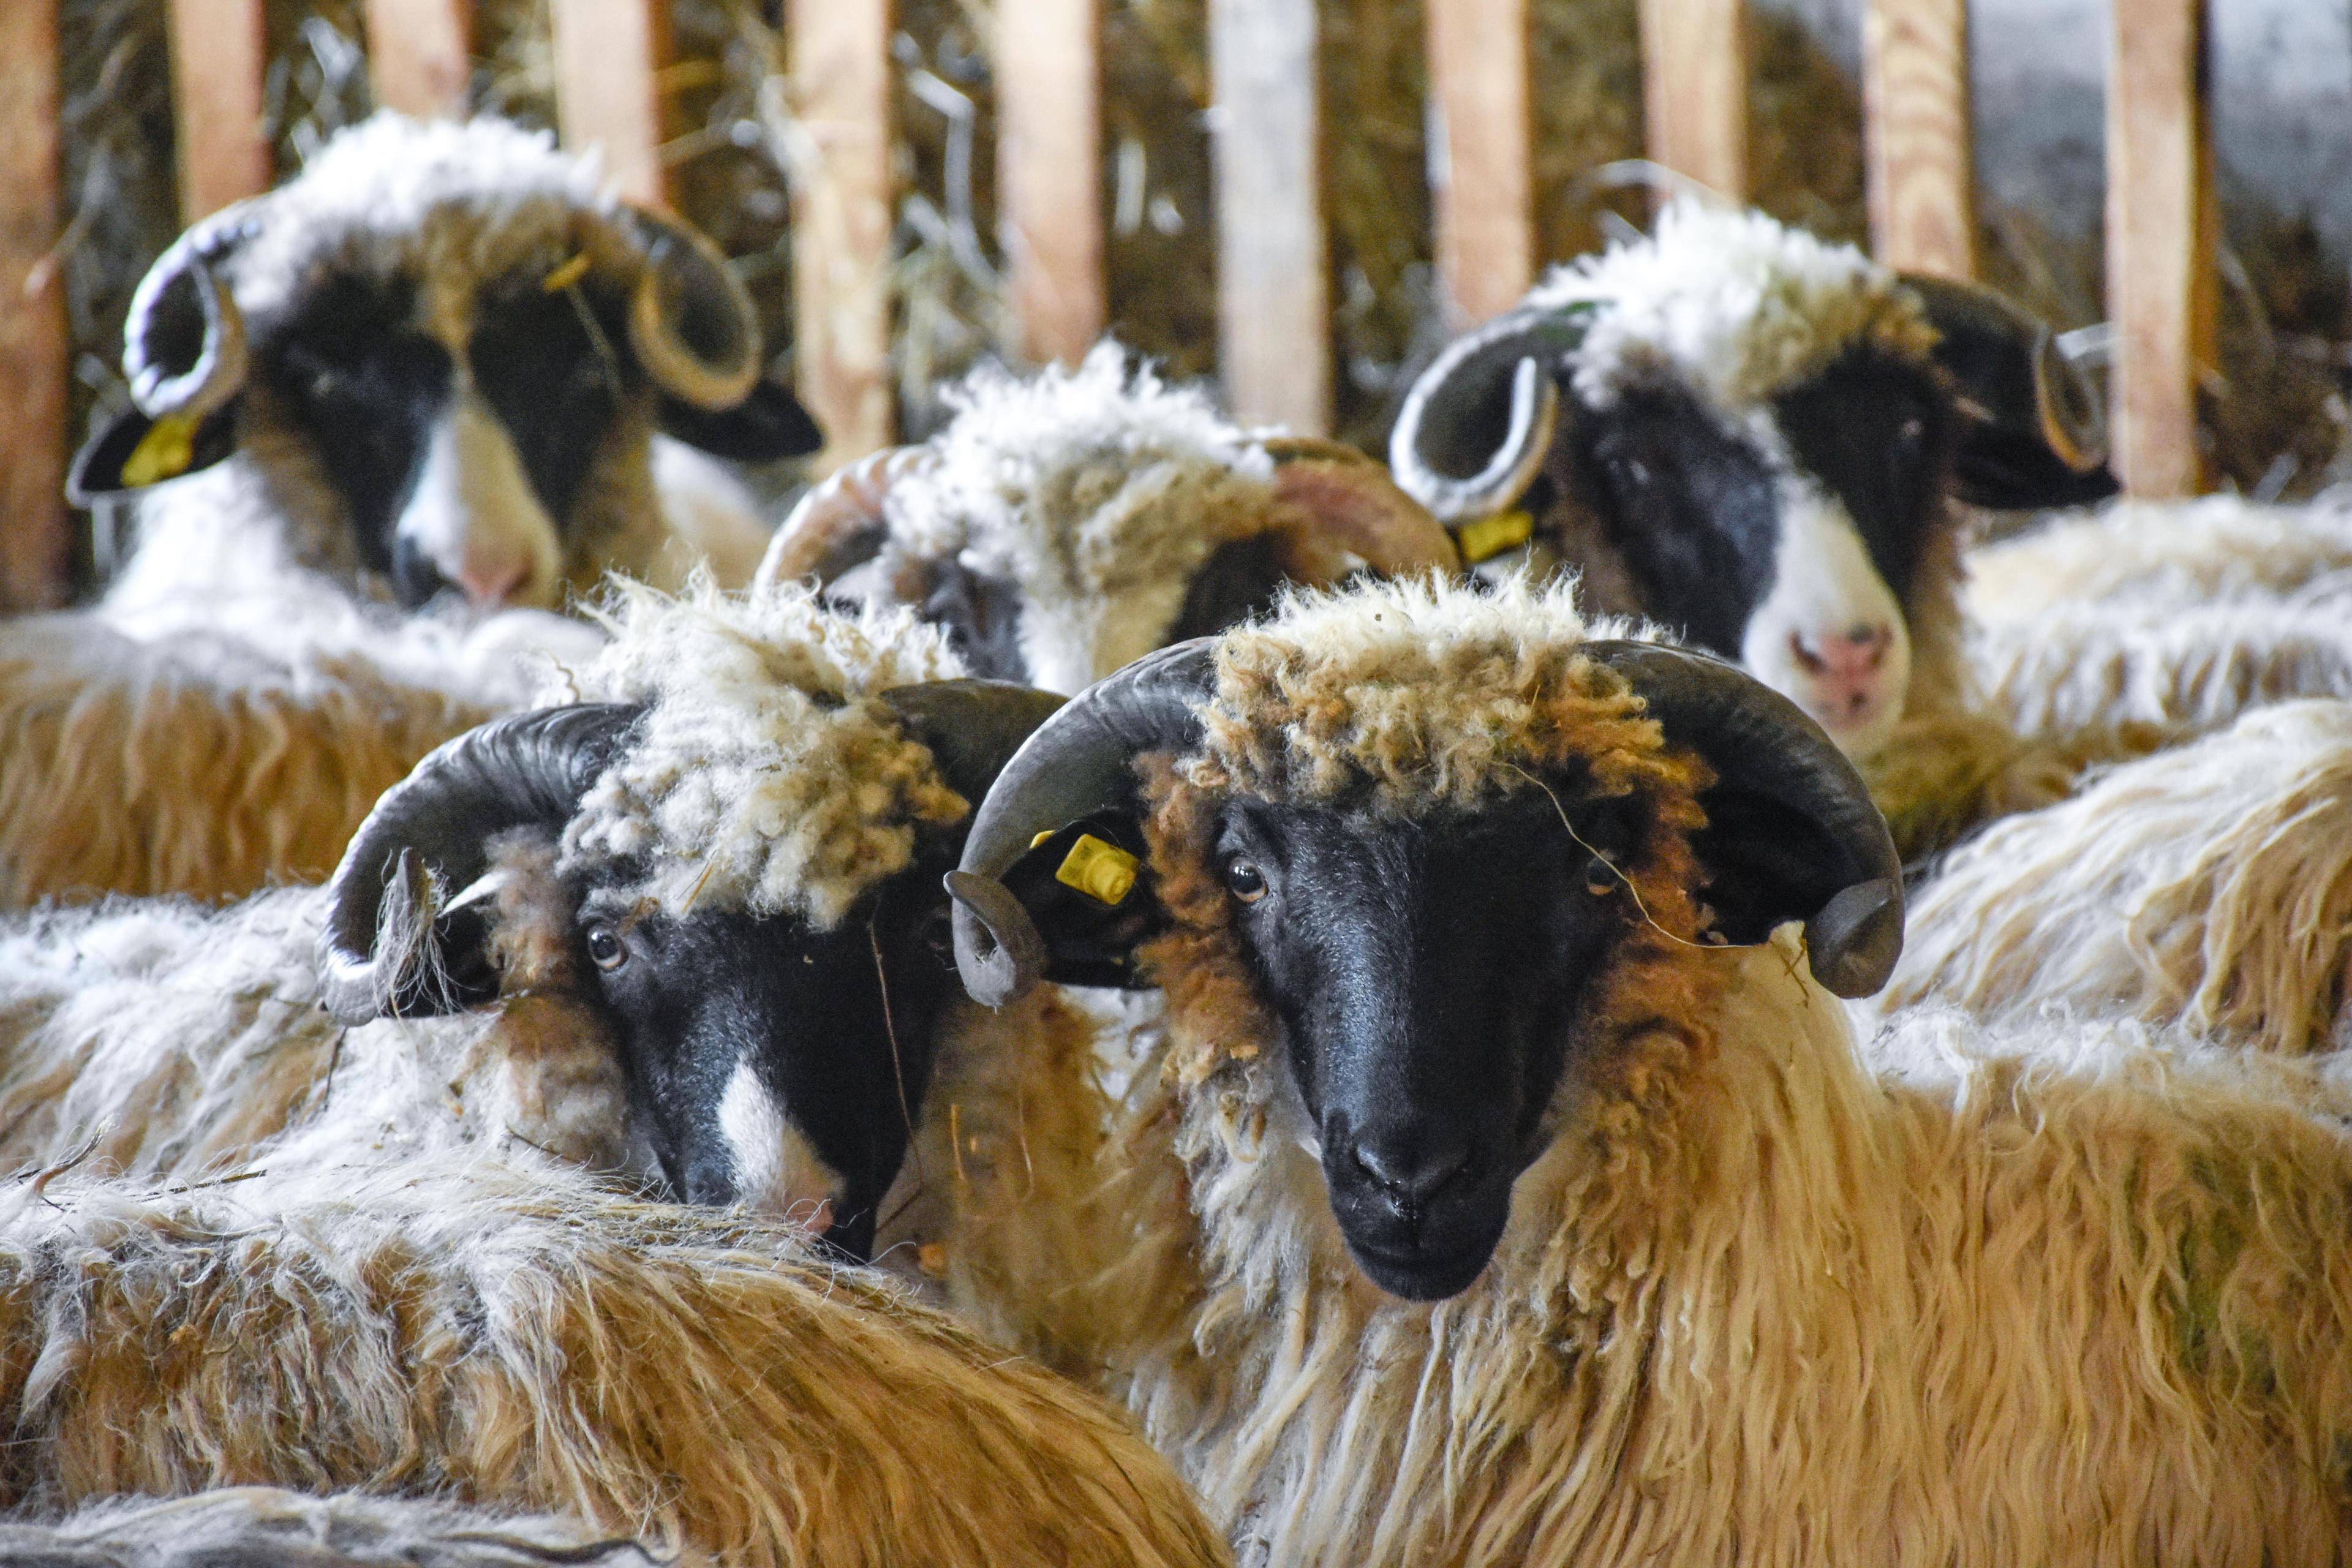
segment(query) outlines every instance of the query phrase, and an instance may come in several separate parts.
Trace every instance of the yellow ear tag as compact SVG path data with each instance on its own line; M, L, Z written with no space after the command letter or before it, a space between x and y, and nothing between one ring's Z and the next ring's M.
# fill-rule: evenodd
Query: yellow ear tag
M1044 844L1053 837L1055 830L1052 829L1046 829L1039 832L1033 837L1029 847L1033 849Z
M187 471L194 459L193 441L197 421L184 416L167 416L156 419L122 465L121 476L125 488L140 488L176 477Z
M1057 880L1112 907L1122 902L1133 887L1137 873L1137 858L1093 836L1081 835L1055 875Z
M1486 517L1464 526L1458 533L1457 543L1465 564L1474 565L1529 541L1534 529L1533 516L1526 510L1509 510Z
M551 295L564 290L579 281L589 269L591 263L589 255L583 250L551 270L542 280L542 290Z

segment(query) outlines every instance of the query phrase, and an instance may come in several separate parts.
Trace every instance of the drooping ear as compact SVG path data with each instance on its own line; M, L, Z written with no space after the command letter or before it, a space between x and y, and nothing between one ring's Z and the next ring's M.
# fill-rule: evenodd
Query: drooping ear
M77 453L68 473L65 493L73 505L87 506L102 498L131 492L217 465L235 452L238 401L234 401L194 421L183 414L152 417L131 405L109 419Z
M1793 703L1730 664L1696 652L1664 645L1611 641L1589 644L1586 650L1627 679L1672 742L1696 750L1718 777L1700 799L1709 819L1692 845L1708 878L1704 892L1727 939L1742 943L1759 942L1784 921L1803 921L1811 969L1822 984L1842 997L1867 996L1885 984L1900 954L1903 934L1903 871L1888 830L1857 772L1818 725Z
M824 446L824 434L787 385L771 378L757 382L740 403L722 408L704 408L664 393L657 407L661 430L675 438L724 459L747 463L765 463L810 455Z

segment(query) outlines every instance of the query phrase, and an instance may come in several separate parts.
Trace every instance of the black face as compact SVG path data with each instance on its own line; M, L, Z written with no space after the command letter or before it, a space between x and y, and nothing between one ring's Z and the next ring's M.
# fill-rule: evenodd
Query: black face
M1195 572L1178 618L1164 640L1171 644L1223 631L1252 617L1268 614L1287 578L1281 540L1271 532L1260 532L1222 544Z
M1016 584L975 572L953 559L933 564L928 591L919 610L924 619L947 630L953 646L975 678L1024 682L1030 676L1018 642L1022 597Z
M620 1027L635 1102L642 1109L667 1179L681 1201L723 1205L745 1195L720 1110L739 1067L748 1066L769 1100L845 1184L826 1240L859 1261L870 1255L879 1202L898 1169L929 1074L936 1019L954 984L944 896L938 889L946 861L935 858L908 868L834 931L816 934L793 919L699 910L681 919L639 910L608 889L590 889L578 904L577 932L586 962Z
M1772 468L1749 442L1731 433L1689 393L1669 383L1631 391L1607 412L1580 408L1549 466L1550 481L1566 484L1596 516L1633 572L1647 614L1706 649L1737 660L1748 622L1772 589L1780 519ZM1957 434L1951 399L1925 368L1859 348L1773 402L1774 418L1797 464L1847 508L1875 566L1899 603L1907 603L1926 542L1939 521Z
M362 568L389 574L402 604L418 606L449 584L413 542L395 536L396 524L415 489L435 424L446 413L453 395L451 355L421 327L414 285L338 273L306 293L296 310L257 334L253 371L292 427L310 444L352 522L354 552ZM468 360L475 385L510 437L536 496L558 526L570 517L603 445L634 385L621 302L583 287L549 295L533 274L494 283L478 296Z
M1295 1083L1318 1140L1333 1211L1355 1260L1380 1288L1412 1300L1440 1300L1466 1289L1486 1266L1507 1222L1512 1184L1542 1147L1546 1112L1581 1030L1589 985L1626 923L1629 895L1594 850L1622 864L1634 828L1622 802L1570 806L1571 837L1551 800L1539 795L1467 816L1407 824L1242 801L1229 807L1217 850L1240 937L1265 995L1277 999Z

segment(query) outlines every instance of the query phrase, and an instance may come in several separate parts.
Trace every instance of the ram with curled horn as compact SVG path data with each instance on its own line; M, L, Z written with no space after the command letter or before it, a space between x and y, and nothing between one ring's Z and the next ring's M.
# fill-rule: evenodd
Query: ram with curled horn
M1169 386L1112 343L1102 344L1075 372L1051 368L1028 380L983 370L949 395L957 416L929 442L865 458L811 492L782 527L761 572L761 582L814 579L838 602L908 605L948 629L977 672L1072 692L1153 648L1267 612L1286 584L1328 585L1361 572L1388 576L1455 570L1458 559L1443 529L1374 462L1339 444L1243 430L1216 412L1202 391Z

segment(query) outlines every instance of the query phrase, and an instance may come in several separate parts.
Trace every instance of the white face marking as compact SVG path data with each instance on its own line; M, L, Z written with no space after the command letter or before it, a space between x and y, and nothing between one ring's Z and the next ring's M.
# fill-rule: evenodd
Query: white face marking
M1791 700L1817 721L1848 756L1865 757L1884 744L1904 714L1912 651L1901 606L1876 569L1846 509L1807 477L1790 475L1779 481L1780 520L1773 586L1750 617L1742 637L1741 661L1749 673ZM1873 631L1885 640L1866 662L1855 651L1854 633Z
M478 396L462 390L448 411L434 425L412 495L394 524L394 536L414 542L440 574L478 605L552 607L560 586L561 546L555 524L532 489L509 433Z
M719 1106L719 1124L732 1160L738 1202L754 1211L801 1225L813 1236L821 1236L832 1224L835 1205L845 1191L845 1180L825 1163L812 1144L785 1117L780 1104L749 1063L740 1063L731 1074Z

